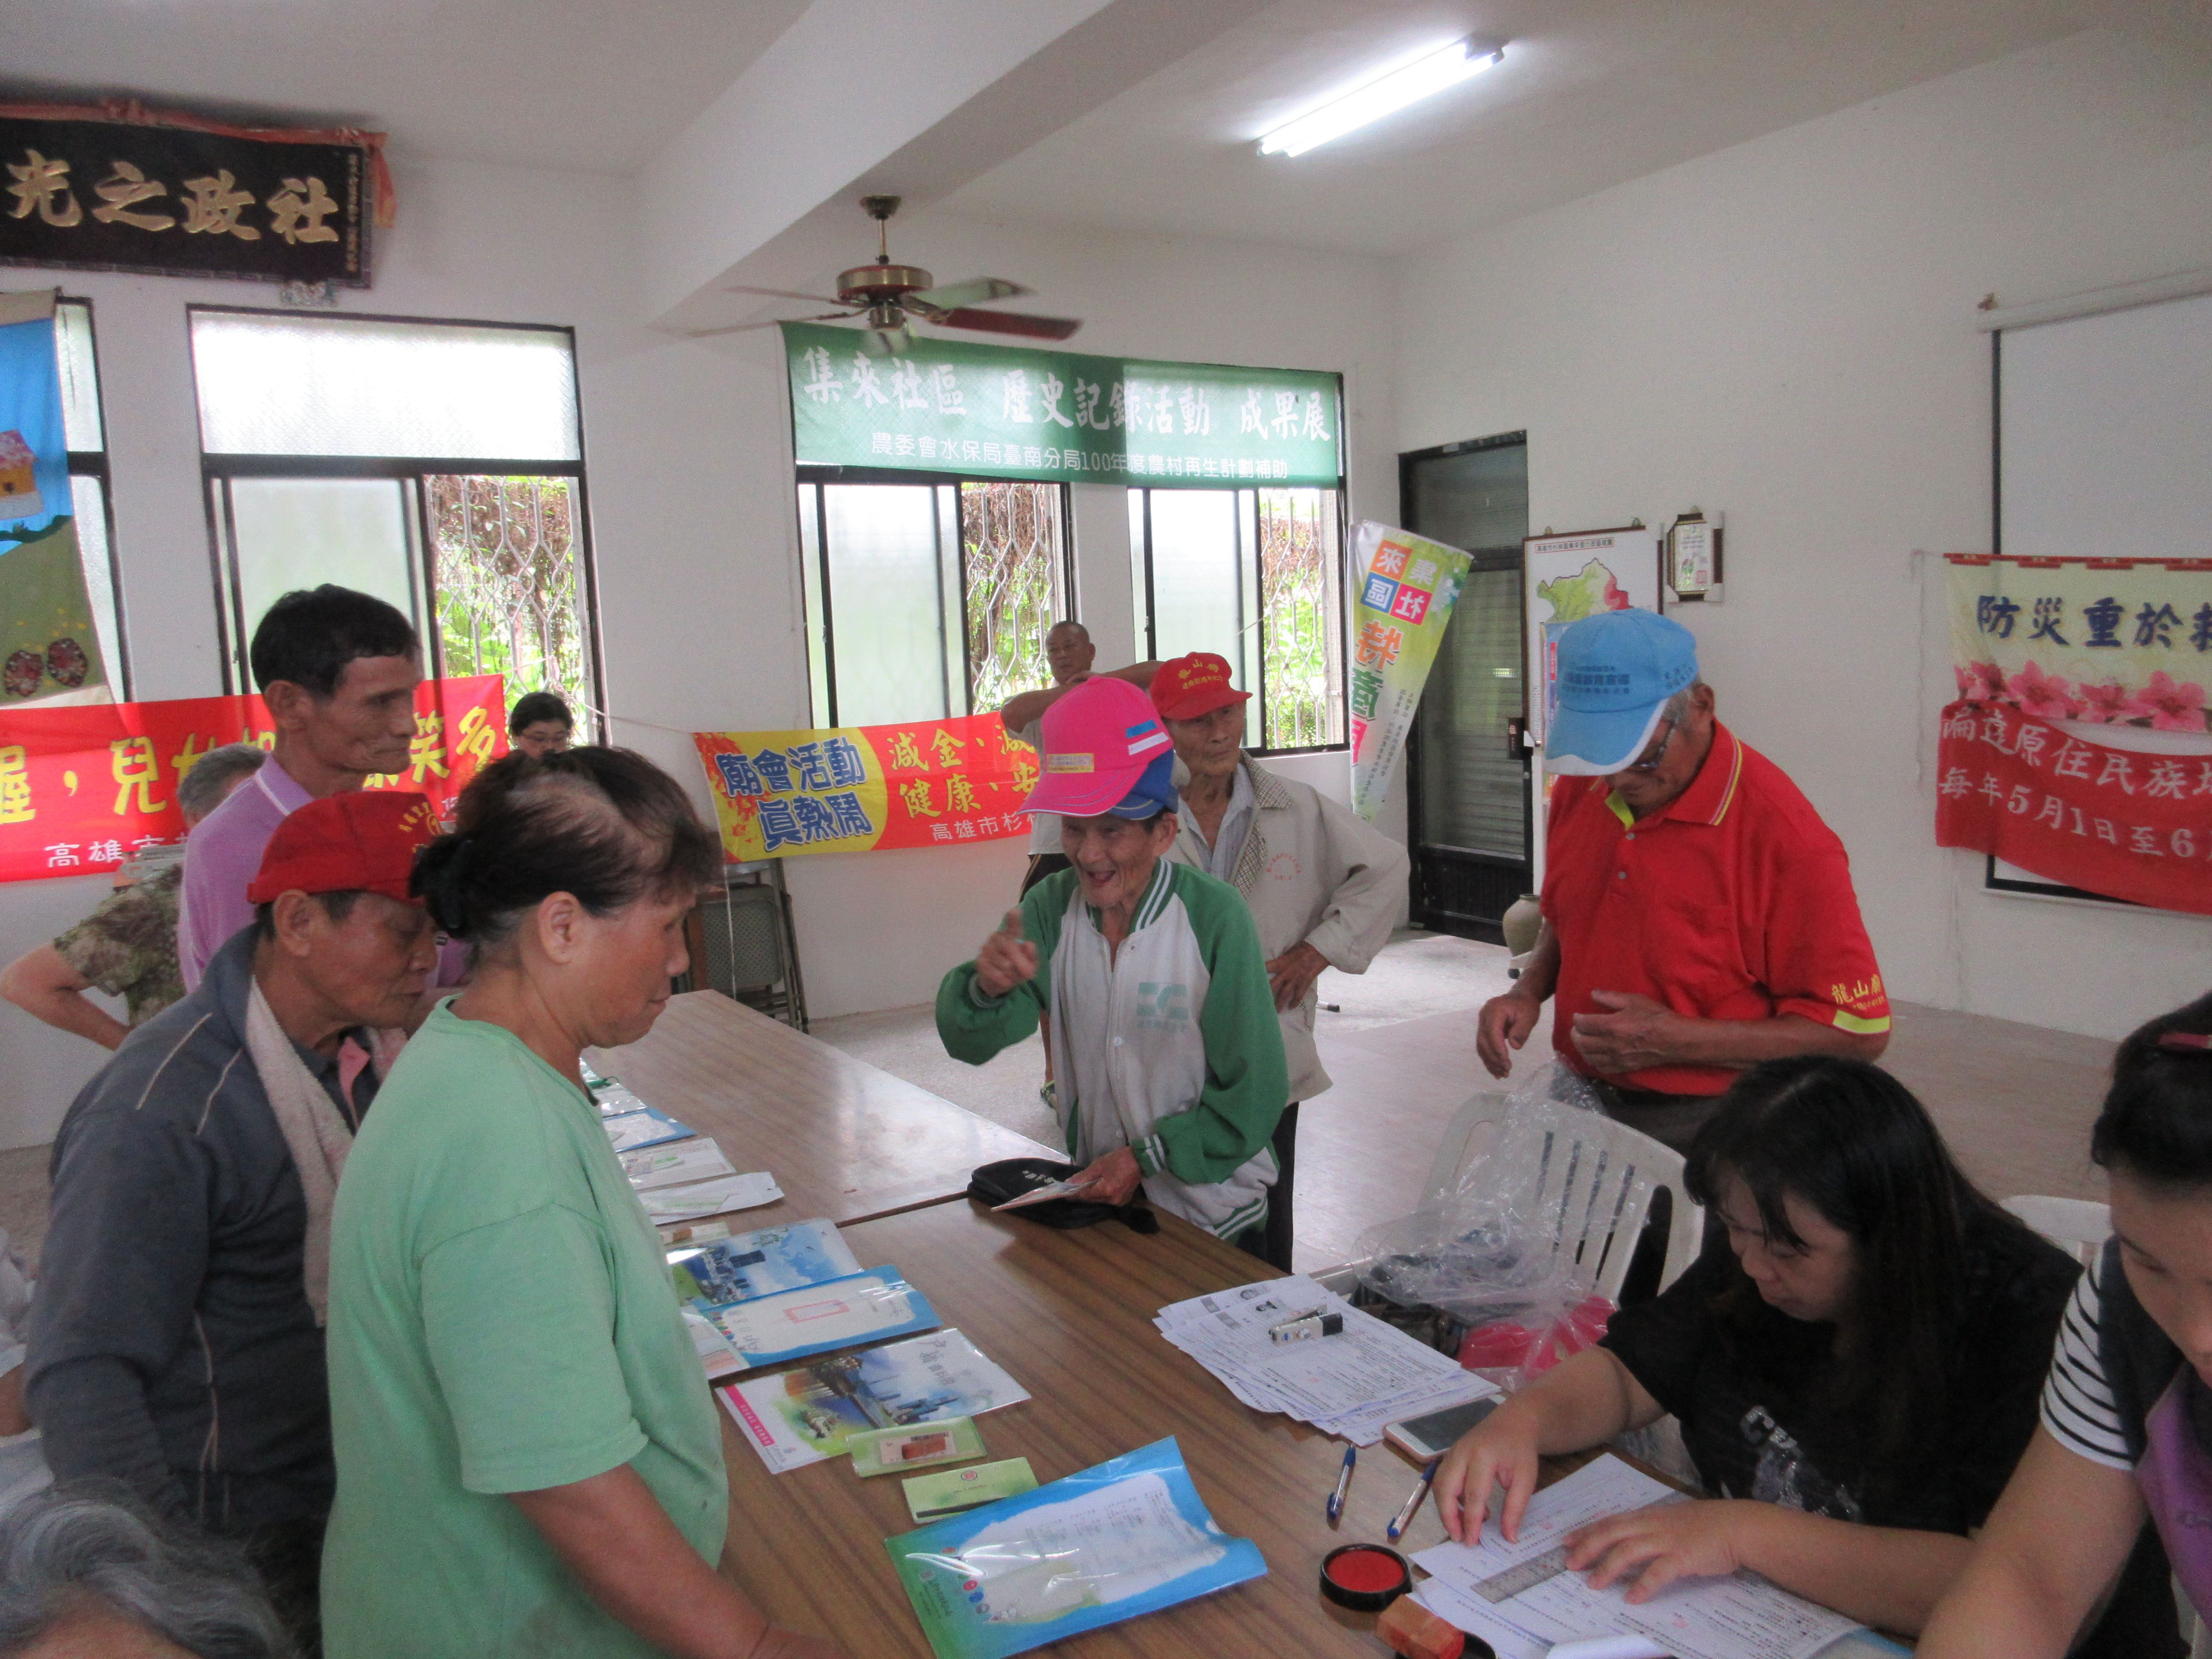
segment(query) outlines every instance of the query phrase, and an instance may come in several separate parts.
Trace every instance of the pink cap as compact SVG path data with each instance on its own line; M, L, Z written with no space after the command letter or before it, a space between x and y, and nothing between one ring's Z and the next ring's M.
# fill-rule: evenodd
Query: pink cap
M1041 717L1041 779L1024 804L1025 810L1083 817L1107 813L1125 799L1156 759L1170 752L1170 740L1147 693L1130 682L1110 676L1087 679L1054 702Z

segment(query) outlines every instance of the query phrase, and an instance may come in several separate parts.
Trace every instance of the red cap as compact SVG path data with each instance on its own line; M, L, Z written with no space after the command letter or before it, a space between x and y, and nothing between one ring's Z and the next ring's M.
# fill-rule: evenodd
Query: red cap
M416 793L379 790L346 793L312 801L288 816L270 839L258 872L247 890L248 902L259 906L291 890L313 894L352 890L370 890L402 902L415 902L408 889L415 853L441 832L436 810L426 796Z
M1155 708L1164 720L1190 720L1249 700L1251 693L1235 690L1231 684L1232 668L1224 657L1212 653L1193 653L1163 663L1152 681L1151 689Z

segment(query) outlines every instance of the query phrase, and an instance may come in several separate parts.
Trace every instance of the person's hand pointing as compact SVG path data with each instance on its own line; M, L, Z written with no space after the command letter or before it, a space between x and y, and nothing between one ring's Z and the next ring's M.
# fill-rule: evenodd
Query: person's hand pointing
M975 980L985 994L1000 998L1036 975L1039 964L1036 945L1024 938L1021 912L1016 908L1006 913L1001 928L988 937L977 955Z

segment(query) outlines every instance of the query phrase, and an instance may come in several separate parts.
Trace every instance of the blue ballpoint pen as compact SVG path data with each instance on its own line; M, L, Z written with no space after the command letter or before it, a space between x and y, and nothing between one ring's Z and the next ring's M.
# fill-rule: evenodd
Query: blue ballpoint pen
M1333 1527L1340 1520L1357 1458L1357 1446L1347 1446L1343 1459L1340 1474L1332 1494L1326 1503L1326 1515L1328 1522Z
M1395 1543L1410 1524L1429 1490L1441 1462L1440 1458L1431 1461L1425 1468L1416 1486L1401 1510L1386 1529L1387 1540Z

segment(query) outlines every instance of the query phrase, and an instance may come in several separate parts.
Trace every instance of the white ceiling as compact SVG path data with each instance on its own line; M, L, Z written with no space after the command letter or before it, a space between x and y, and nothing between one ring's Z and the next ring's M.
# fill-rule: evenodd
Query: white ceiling
M2162 29L2201 45L2208 29L2204 0L1283 0L945 198L937 206L966 215L1393 253L1561 203L1766 133L2100 23ZM1258 135L1411 56L1471 32L1508 41L1504 63L1421 105L1296 159L1256 155Z
M392 133L392 154L624 174L636 172L699 113L807 8L804 0L0 0L0 85L118 92L295 117L339 118Z

